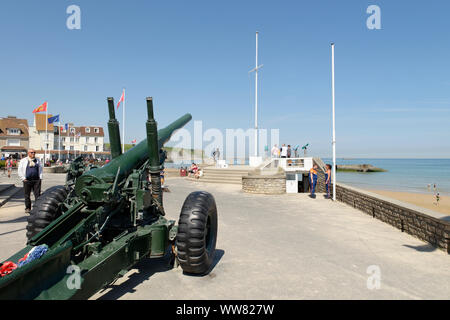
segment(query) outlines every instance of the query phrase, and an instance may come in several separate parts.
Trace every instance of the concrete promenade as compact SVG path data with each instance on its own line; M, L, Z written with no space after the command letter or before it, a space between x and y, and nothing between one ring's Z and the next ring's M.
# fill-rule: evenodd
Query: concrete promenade
M450 299L450 258L446 253L342 203L334 203L320 195L314 200L304 194L266 195L253 195L242 193L241 186L195 182L186 179L169 177L166 182L171 192L164 193L167 218L177 220L183 201L190 192L200 190L211 192L215 196L219 217L219 227L215 265L209 276L197 277L183 275L181 268L168 270L166 258L143 261L107 289L95 295L93 299L416 299ZM16 197L0 208L0 260L2 261L24 246L26 239L25 235L26 217L23 211L23 196L20 192ZM64 182L65 174L47 174L44 181L44 188ZM367 284L374 284L367 270L380 270L380 288L369 289ZM7 183L1 176L0 183Z

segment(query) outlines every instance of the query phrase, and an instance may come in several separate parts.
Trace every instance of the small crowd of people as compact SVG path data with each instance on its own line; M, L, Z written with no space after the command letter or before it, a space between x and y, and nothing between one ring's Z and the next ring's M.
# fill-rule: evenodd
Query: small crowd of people
M203 171L201 168L200 169L196 163L192 163L192 164L189 169L186 167L181 167L180 170L180 176L185 177L185 176L192 177L198 179L203 176Z
M317 183L318 177L317 168L318 170L318 168L317 164L314 164L309 173L310 197L315 198L315 191ZM331 199L330 193L331 175L331 171L332 167L330 164L326 164L325 181L326 193L326 197L327 199Z
M294 149L289 145L282 144L282 145L279 149L277 144L275 144L271 150L271 154L272 158L290 158L292 157L297 158L298 156L298 146L294 147Z

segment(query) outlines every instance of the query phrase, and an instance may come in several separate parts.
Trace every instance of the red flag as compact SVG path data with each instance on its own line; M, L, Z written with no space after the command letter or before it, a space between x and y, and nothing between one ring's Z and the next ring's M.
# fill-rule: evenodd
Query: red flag
M136 142L136 139L135 139L130 142L133 144L137 143Z
M119 108L120 104L120 103L124 101L124 95L125 93L124 90L121 96L117 105L117 110Z
M44 112L47 111L47 102L44 102L44 103L32 111L32 113Z

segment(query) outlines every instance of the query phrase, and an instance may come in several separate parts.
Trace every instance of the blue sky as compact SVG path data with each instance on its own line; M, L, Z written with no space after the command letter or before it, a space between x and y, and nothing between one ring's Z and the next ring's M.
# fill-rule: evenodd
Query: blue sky
M330 42L336 42L336 120L338 157L421 158L450 158L450 26L448 1L262 1L53 1L2 1L0 8L0 89L2 93L0 116L12 115L32 119L31 111L45 100L49 101L49 111L77 125L107 125L106 97L113 96L117 102L124 86L127 90L127 142L145 137L145 96L153 96L159 125L163 126L186 112L192 113L194 120L203 120L203 128L249 128L253 126L254 98L254 77L247 72L254 67L255 31L260 31L260 61L264 66L260 74L260 128L280 128L280 142L292 145L310 143L311 154L328 158L331 154L331 57ZM81 30L69 30L66 26L66 9L71 3L81 7ZM381 8L381 30L368 30L366 8L373 3Z

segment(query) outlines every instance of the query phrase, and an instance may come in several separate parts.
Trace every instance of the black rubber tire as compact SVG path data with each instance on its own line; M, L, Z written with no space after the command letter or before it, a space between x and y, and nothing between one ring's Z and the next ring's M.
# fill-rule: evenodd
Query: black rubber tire
M198 274L205 274L209 271L214 259L217 236L217 210L214 198L210 193L202 191L190 193L185 201L181 210L178 226L176 241L177 251L177 258L180 265L185 273Z
M68 189L64 186L54 186L45 191L36 201L30 213L30 215L27 219L27 239L29 240L35 235L41 231L61 215L61 211L59 209L59 204L65 200L68 194Z

